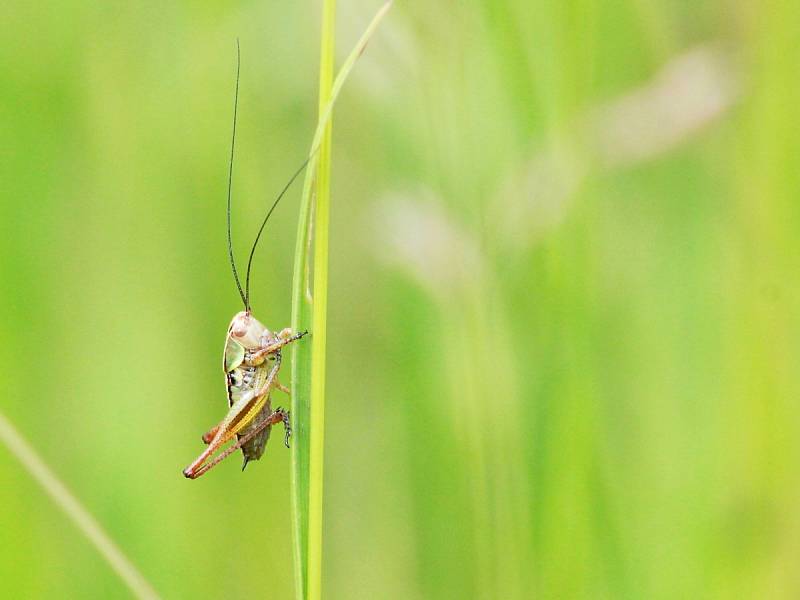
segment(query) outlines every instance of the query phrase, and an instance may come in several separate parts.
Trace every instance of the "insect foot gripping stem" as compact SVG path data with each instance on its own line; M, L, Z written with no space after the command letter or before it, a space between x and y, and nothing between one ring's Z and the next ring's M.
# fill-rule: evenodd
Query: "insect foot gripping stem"
M292 434L292 430L290 422L290 412L278 407L271 416L270 420L276 423L279 421L283 422L285 430L285 440L284 442L287 448L290 448L289 440Z

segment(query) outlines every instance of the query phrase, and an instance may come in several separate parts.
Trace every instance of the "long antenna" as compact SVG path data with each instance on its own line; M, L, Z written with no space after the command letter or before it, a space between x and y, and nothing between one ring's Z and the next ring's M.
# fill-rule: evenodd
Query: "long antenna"
M245 306L245 310L249 310L248 300L242 289L235 262L232 245L231 224L231 206L232 184L232 176L234 155L238 104L239 80L241 60L240 53L239 38L236 39L237 57L237 62L234 109L232 134L228 181L227 202L227 237L228 251L232 270L240 296Z
M316 151L316 148L305 160L302 164L292 176L288 182L284 187L268 211L259 229L253 245L251 249L247 264L245 294L244 299L247 310L249 310L250 304L249 284L250 280L251 267L254 254L262 233L266 224L277 205L296 179L308 164Z

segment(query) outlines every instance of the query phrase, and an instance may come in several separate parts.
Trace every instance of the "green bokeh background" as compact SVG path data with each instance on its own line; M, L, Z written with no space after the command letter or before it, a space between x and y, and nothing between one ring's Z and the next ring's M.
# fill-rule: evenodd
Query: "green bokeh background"
M323 588L327 598L797 598L800 594L800 389L798 368L800 233L799 3L498 0L451 2L397 1L340 97L334 127ZM220 361L225 327L239 305L225 253L224 207L236 36L243 54L234 222L235 248L242 262L266 205L305 156L315 124L319 6L310 2L28 3L11 0L0 12L0 408L166 598L288 598L292 595L289 453L273 440L264 460L240 474L238 458L193 483L179 472L201 449L200 434L225 413ZM125 598L130 592L5 448L0 447L0 595L9 598ZM288 324L297 188L272 219L255 267L253 304L257 317L276 330ZM380 3L339 0L338 47L344 57ZM717 92L724 102L685 132L678 126ZM650 147L642 156L618 147L623 139ZM602 128L610 107L620 108L616 129ZM713 69L691 76L692 59Z

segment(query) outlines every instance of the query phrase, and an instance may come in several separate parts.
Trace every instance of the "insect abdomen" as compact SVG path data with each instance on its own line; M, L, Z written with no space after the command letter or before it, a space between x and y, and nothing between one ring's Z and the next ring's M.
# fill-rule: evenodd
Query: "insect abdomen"
M248 366L244 362L226 374L229 405L231 405L241 398L244 393L256 393L262 389L267 379L268 369L266 365ZM251 460L257 460L263 455L266 443L269 437L271 427L267 426L255 437L243 445L241 449L244 456L244 466ZM272 412L269 392L267 391L267 398L261 411L253 418L251 422L240 431L237 437L242 438L269 417Z

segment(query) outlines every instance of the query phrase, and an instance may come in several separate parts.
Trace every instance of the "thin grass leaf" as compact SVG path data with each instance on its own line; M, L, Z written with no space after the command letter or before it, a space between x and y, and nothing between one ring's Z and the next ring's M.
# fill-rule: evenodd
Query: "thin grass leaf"
M0 440L19 461L35 481L74 524L128 587L132 594L137 598L145 600L156 600L159 596L150 584L116 544L93 516L51 470L44 461L2 413L0 413Z
M319 599L321 592L322 527L322 491L324 448L324 403L328 254L328 234L330 159L330 127L333 106L347 77L392 3L387 3L379 10L345 61L336 78L332 82L334 44L335 4L334 0L325 0L323 7L323 22L320 77L320 115L310 152L311 158L303 186L296 242L292 292L292 328L297 331L306 329L312 332L311 343L298 345L292 350L292 411L295 433L292 457L292 492L296 599ZM313 293L309 293L310 252L312 240L314 244L314 270ZM311 204L315 205L315 236L311 238Z

